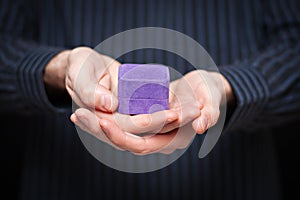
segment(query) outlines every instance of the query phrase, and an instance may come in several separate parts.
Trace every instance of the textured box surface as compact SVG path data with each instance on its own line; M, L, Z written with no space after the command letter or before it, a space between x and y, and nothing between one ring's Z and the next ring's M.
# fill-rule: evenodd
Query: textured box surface
M153 64L124 64L119 67L118 82L118 91L119 107L118 112L125 114L147 114L166 109L168 109L169 91L169 69L165 66Z

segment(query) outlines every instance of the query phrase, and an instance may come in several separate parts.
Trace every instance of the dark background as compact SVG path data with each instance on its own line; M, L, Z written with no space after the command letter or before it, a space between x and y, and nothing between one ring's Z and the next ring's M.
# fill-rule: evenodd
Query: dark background
M284 199L299 199L299 192L300 164L299 147L300 149L299 138L300 140L299 134L297 126L298 122L294 122L289 125L289 129L278 127L273 133L275 140L276 149L278 153L278 159L280 168L281 176L281 181L283 192Z
M17 199L18 197L19 183L21 179L21 175L23 154L26 136L21 133L15 135L16 131L14 129L20 130L20 127L26 129L26 121L14 117L16 120L9 120L9 116L7 122L1 122L1 126L3 126L5 131L1 133L0 145L1 151L0 158L1 156L1 169L0 173L1 183L1 193L2 197L10 197L7 199ZM289 129L277 127L272 134L275 139L275 143L280 169L281 183L283 190L283 199L298 199L299 197L300 159L299 152L299 133L297 133L297 122L289 124Z

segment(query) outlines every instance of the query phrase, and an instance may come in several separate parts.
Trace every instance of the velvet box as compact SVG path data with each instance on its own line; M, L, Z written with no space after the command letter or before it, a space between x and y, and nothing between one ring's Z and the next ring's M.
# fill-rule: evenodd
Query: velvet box
M169 97L169 86L170 78L169 71L168 67L162 65L154 64L122 64L119 69L118 78L118 95L119 105L118 112L124 114L147 114L163 110L168 109Z

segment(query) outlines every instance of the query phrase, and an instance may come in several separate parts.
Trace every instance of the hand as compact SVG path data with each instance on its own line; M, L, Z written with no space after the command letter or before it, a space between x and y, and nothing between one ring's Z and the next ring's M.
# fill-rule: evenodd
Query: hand
M51 60L45 69L44 80L46 86L56 89L56 91L66 89L75 103L80 107L99 110L106 112L112 112L116 109L118 104L117 99L112 92L112 88L116 88L119 63L108 56L102 55L91 49L86 47L80 47L70 51L63 51Z
M187 147L193 138L196 132L200 134L205 132L209 128L213 126L217 123L220 113L220 106L224 103L226 98L231 102L233 99L231 88L228 82L221 74L214 72L209 72L201 70L197 70L189 73L182 78L171 83L170 88L171 92L170 97L170 110L174 111L179 115L178 119L166 125L160 130L160 134L157 134L150 137L138 137L131 134L125 130L120 128L113 120L107 120L107 118L101 118L99 121L100 125L106 136L112 143L119 147L130 151L136 154L146 154L158 152L165 153L170 153L177 149L181 149Z
M118 70L120 63L113 59L107 56L101 54L89 48L83 47L74 49L69 56L66 77L66 88L74 102L80 107L91 109L99 110L105 112L111 112L115 111L118 105L117 99L112 90L117 87L117 80Z
M216 124L219 118L220 114L220 106L225 103L231 103L234 98L231 87L229 83L220 73L214 72L210 72L202 70L196 70L187 74L182 78L172 82L170 87L172 92L170 96L170 108L178 113L180 120L177 121L165 127L161 132L167 132L190 121L188 113L193 110L197 110L201 112L199 116L192 120L192 125L194 129L198 134L202 134L208 129Z
M173 111L169 110L162 111L151 114L144 114L132 116L128 115L124 115L117 113L113 114L96 111L92 111L84 108L79 108L72 114L71 119L81 129L93 135L100 140L120 150L127 150L137 154L143 154L152 153L153 151L160 150L160 146L164 146L164 143L160 142L156 139L157 135L145 137L136 136L132 133L138 134L145 133L150 134L159 132L162 127L177 120L178 118L177 114ZM169 134L169 138L175 137L176 133L175 130L173 134ZM146 144L149 138L153 138L151 144ZM163 134L161 138L163 139L167 135ZM129 130L130 132L124 130Z
M166 124L172 122L178 118L177 114L173 111L166 111L158 112L152 115L140 115L136 116L122 115L117 113L113 115L113 111L117 108L117 93L116 89L119 63L111 58L98 53L89 48L81 47L70 51L64 51L56 56L51 61L46 67L44 75L44 80L46 85L49 85L57 90L62 90L66 88L73 100L80 108L71 116L71 120L82 129L92 134L101 140L116 147L113 143L110 142L102 131L97 118L103 118L111 121L118 120L118 126L133 133L152 133L157 131Z

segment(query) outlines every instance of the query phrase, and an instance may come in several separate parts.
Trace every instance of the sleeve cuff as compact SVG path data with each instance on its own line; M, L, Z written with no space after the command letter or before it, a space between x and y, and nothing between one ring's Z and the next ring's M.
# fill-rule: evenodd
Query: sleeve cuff
M226 116L230 119L226 119L226 123L224 129L224 131L231 129L245 128L245 125L249 125L256 117L260 115L269 97L269 89L265 80L261 74L255 69L251 68L238 68L234 66L227 66L225 67L220 67L219 70L222 75L228 80L231 86L235 96L236 105L230 116Z
M45 67L50 60L56 55L64 49L58 48L45 48L41 47L33 50L28 53L25 57L19 64L17 76L18 80L18 84L22 94L24 100L26 105L28 105L28 109L33 109L27 112L39 112L43 111L58 112L64 112L69 108L61 108L55 107L49 100L45 88L43 80L43 72Z

